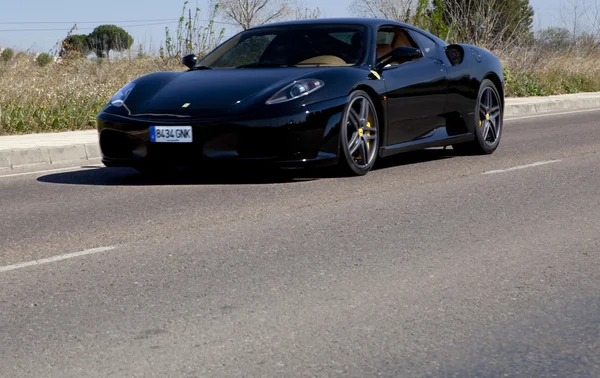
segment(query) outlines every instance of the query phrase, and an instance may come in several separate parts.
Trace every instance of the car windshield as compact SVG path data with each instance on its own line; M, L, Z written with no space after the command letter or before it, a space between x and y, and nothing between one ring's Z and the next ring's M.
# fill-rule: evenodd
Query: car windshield
M213 68L290 67L311 66L351 66L359 64L363 60L365 53L365 28L361 26L331 25L295 25L293 26L267 27L250 30L240 33L216 49L199 62L198 66Z

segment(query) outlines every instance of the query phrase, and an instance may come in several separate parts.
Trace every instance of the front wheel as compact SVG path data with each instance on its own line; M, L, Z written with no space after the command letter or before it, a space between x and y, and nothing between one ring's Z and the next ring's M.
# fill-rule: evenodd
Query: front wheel
M377 158L379 146L379 136L378 117L373 103L369 96L366 92L358 90L352 93L344 111L341 124L340 141L340 169L342 173L357 176L366 175L373 167Z
M476 139L471 142L458 144L452 147L460 153L475 154L491 154L498 148L502 134L503 128L503 110L500 95L495 85L492 81L486 79L482 83L479 93L477 104L475 119L475 132Z

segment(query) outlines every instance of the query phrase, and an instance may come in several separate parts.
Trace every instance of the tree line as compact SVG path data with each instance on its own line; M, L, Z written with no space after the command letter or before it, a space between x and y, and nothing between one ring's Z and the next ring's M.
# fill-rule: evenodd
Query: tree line
M429 31L447 41L470 43L493 49L533 39L532 29L534 12L528 0L350 0L350 11L353 15L388 19L408 23ZM312 10L296 0L221 0L219 4L222 10L223 17L244 29L285 18L316 18L321 16L321 9Z
M351 4L351 13L367 15L371 17L391 19L411 24L428 31L449 42L459 42L473 44L491 49L503 48L533 38L532 28L534 12L528 0L353 0Z
M592 10L586 8L584 0L573 0L571 9L562 9L563 27L546 29L536 36L533 31L534 11L528 0L349 0L349 10L353 15L389 19L408 23L428 31L451 43L455 42L475 44L491 50L500 51L535 42L548 46L595 45L600 33L600 27L595 28L599 33L581 32L582 16L593 14ZM225 32L224 28L219 29L214 20L222 20L240 29L246 29L282 20L318 18L323 16L320 9L307 6L306 0L208 0L209 23L201 21L200 9L188 8L189 2L185 2L181 15L179 25L174 31L166 27L166 43L161 49L162 56L175 56L191 52L201 54L209 51L221 42ZM121 51L131 48L134 39L124 30L114 25L101 25L88 35L70 35L63 41L61 56L95 53L99 57L108 57L110 50ZM600 7L594 15L594 25L600 24Z

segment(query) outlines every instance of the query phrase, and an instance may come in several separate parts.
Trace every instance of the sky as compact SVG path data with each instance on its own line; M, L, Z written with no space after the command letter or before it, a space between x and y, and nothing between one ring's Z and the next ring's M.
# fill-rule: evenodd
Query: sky
M146 50L157 50L164 40L166 26L175 27L185 0L104 0L100 1L84 0L0 0L0 48L13 48L21 51L50 52L74 25L78 25L77 34L88 34L95 27L101 24L115 24L124 28L135 38L135 46L143 45ZM529 0L536 13L534 24L536 29L559 24L560 6L574 0ZM355 16L348 10L351 0L304 0L309 7L319 7L325 17L334 17ZM206 0L191 0L192 5L197 1L200 8L204 10ZM227 27L227 35L233 34L236 30L233 26L223 25ZM591 2L596 0L578 0Z

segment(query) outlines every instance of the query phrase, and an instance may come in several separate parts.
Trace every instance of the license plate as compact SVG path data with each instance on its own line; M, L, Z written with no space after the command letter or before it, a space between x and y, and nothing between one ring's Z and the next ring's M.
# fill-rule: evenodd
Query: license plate
M190 143L193 141L192 130L192 126L150 126L150 141L153 143Z

